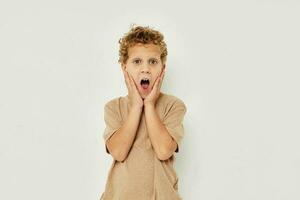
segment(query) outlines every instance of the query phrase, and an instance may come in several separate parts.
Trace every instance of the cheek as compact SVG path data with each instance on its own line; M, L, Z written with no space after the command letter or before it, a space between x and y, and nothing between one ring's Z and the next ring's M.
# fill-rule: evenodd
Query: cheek
M138 83L139 79L138 81L138 75L137 77L136 73L134 73L128 72L131 77L136 84L140 84Z
M134 71L130 69L126 69L126 70L130 76L131 76L134 80L136 76L135 75Z
M155 79L154 79L156 82L159 76L159 74L158 72L155 76Z
M157 70L155 74L156 78L159 77L160 73L161 75L162 69L159 69L158 72Z
M127 72L131 74L131 76L133 76L137 73L135 69L133 67L129 66L128 66L126 70L129 71Z

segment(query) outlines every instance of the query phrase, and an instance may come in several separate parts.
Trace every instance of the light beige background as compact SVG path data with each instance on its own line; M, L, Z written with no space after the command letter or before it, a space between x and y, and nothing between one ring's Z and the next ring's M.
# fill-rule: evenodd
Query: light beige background
M126 95L127 91L118 62L118 39L128 30L131 23L154 26L165 34L169 52L167 70L162 88L164 92L175 95L185 101L188 110L184 121L185 135L180 153L177 157L176 169L180 178L179 188L184 200L300 200L300 132L299 79L300 31L299 27L300 7L298 1L232 1L101 1L20 1L1 1L0 8L0 200L97 200L104 187L106 178L112 159L105 151L102 135L104 129L103 110L104 103L117 96Z

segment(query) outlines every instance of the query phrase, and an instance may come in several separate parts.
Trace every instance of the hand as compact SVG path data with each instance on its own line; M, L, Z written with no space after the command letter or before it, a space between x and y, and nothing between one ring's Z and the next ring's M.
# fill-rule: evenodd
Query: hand
M151 91L148 96L144 99L144 105L148 104L152 104L155 105L156 101L158 98L160 94L160 90L163 80L165 72L165 68L157 78L155 81L154 85Z
M127 71L123 70L123 74L124 74L125 81L128 91L129 98L130 104L131 107L136 106L140 108L144 107L143 106L143 100L140 95L138 91L137 87L133 79L129 74Z

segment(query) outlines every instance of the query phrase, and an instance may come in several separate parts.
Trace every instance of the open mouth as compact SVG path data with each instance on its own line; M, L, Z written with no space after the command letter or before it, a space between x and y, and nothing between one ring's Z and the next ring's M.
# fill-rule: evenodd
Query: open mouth
M142 80L141 78L140 85L141 85L143 89L147 89L149 87L150 81L148 78L143 78Z

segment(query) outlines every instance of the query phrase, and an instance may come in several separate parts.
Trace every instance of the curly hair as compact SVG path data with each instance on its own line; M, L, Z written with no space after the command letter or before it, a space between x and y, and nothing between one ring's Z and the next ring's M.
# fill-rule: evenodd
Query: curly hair
M147 44L153 44L158 45L161 51L161 55L160 57L163 64L166 62L168 52L167 51L167 46L164 40L164 37L162 33L148 26L135 26L135 24L132 24L129 32L125 33L123 37L119 39L120 48L119 49L119 58L118 62L124 64L127 62L128 56L128 48L133 46L138 43Z

